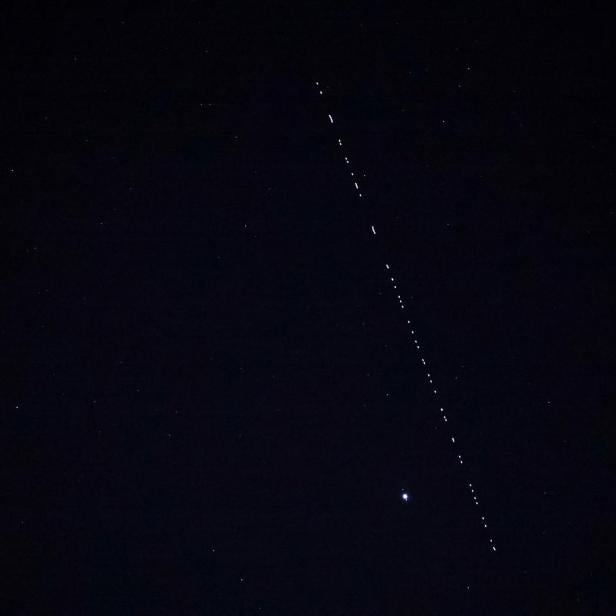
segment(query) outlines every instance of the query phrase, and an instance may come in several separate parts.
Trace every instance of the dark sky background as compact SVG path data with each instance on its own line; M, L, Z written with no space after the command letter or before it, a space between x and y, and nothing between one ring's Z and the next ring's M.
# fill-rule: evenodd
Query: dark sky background
M513 15L364 11L221 13L196 3L177 2L165 10L89 12L66 3L53 11L15 15L6 20L1 159L4 246L2 467L4 569L3 614L411 615L415 614L609 614L613 608L613 476L609 398L614 396L613 252L615 213L612 29L604 14L536 14L526 22ZM464 473L457 464L384 268L390 262L464 456ZM499 551L492 553L465 486L466 476L473 481ZM358 201L336 142L340 135L360 177L365 199ZM323 99L314 90L315 79L326 87Z

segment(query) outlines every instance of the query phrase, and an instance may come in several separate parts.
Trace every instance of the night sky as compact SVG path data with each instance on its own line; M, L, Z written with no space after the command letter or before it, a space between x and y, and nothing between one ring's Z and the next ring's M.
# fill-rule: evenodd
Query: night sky
M462 9L437 15L373 10L218 12L206 4L177 2L165 9L91 11L62 2L52 11L14 14L5 22L1 167L3 194L2 408L3 614L385 615L430 614L614 614L614 489L609 397L615 397L613 300L615 208L612 26L603 14L470 15Z

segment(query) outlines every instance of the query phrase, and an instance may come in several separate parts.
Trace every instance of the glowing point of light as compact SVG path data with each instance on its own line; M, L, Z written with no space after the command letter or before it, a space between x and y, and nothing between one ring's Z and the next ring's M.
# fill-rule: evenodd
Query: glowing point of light
M376 235L376 233L374 225L371 225L371 229L373 234Z
M328 114L329 119L331 124L335 123L334 122L332 117L331 114Z

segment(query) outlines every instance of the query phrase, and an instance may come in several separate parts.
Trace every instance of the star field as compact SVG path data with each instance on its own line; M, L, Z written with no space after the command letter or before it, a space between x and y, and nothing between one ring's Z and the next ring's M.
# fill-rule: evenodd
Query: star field
M440 14L348 8L256 14L183 2L140 10L62 6L7 15L2 153L4 250L2 466L5 614L604 614L613 606L611 465L614 327L611 308L614 262L613 41L606 14L535 10L532 22L500 11L473 16L464 6Z

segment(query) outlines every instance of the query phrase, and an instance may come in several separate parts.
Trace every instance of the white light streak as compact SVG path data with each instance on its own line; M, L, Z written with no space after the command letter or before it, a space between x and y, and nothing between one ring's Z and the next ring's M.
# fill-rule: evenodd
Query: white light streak
M421 348L415 335L414 329L411 329L412 340L420 356L421 363L425 366L427 366L425 358L421 357L420 350ZM438 389L434 388L434 384L431 372L427 372L427 378L428 382L432 387L432 392L435 397L438 393ZM350 161L344 150L342 139L338 136L337 140L339 147L343 148L344 160L345 164L350 166ZM475 506L480 506L472 484L468 483ZM406 503L411 499L409 493L403 490L400 495L401 500ZM402 310L405 310L405 304L400 294L396 296ZM443 407L439 407L442 414L443 421L447 424L448 420ZM362 198L358 182L353 180L354 187L358 192L358 196ZM318 89L320 95L323 96L324 92L317 80L315 84ZM488 527L484 515L481 515L481 522L486 530ZM334 125L334 120L332 114L327 114L330 124ZM394 278L390 276L390 282L393 283L393 289L398 290ZM461 454L457 454L457 459L459 464L463 464L463 459ZM488 539L493 551L496 551L492 537ZM450 435L451 444L455 444L456 440L454 435ZM376 236L375 226L371 225L371 233ZM385 263L385 267L388 272L391 268L389 263ZM355 171L350 171L351 178L355 178ZM411 326L411 320L406 320L407 325ZM465 70L470 71L471 67L467 65ZM445 124L444 119L441 123Z

